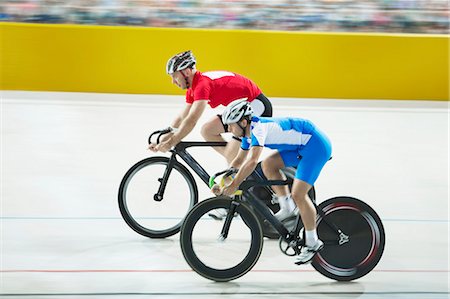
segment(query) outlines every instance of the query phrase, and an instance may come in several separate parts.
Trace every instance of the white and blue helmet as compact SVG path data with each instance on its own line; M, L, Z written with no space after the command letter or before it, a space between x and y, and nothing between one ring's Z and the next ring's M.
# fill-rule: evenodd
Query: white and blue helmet
M247 116L251 117L253 114L253 110L250 104L247 100L247 98L242 98L244 99L239 99L234 101L229 104L223 112L222 115L222 120L223 124L229 124L236 123L240 121L245 117Z
M195 67L196 61L196 60L191 51L190 50L175 55L168 60L166 67L166 73L170 75L177 71L180 71L188 68L192 68Z

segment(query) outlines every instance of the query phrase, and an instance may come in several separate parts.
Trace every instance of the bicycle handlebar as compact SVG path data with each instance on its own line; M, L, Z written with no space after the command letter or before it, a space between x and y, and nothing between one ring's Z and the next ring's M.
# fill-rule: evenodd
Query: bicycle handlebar
M171 127L169 127L164 129L155 131L152 133L150 135L148 139L148 144L150 144L152 143L151 140L153 136L158 134L157 141L156 139L157 143L155 144L159 144L161 136L162 136L169 133L173 131Z
M221 175L224 174L224 177L228 177L229 176L237 173L239 169L233 168L232 167L225 170L218 172L210 177L209 183L209 187L212 188L215 183L215 179L216 177Z
M285 185L289 184L290 180L266 180L262 181L252 180L244 180L246 181L242 182L235 194L236 195L240 195L245 192L249 189L256 186L264 186L281 185ZM238 169L234 168L231 168L224 170L217 173L211 176L209 182L209 187L211 188L214 186L216 177L222 175L223 173L224 177L226 177L237 173Z

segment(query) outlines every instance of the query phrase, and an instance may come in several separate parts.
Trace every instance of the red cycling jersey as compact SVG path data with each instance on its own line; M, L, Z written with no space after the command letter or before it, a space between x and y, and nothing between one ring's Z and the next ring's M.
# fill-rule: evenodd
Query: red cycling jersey
M237 99L243 98L247 98L249 102L252 102L257 96L261 94L261 91L255 83L239 74L225 71L214 71L201 73L200 71L197 71L194 76L191 88L189 88L186 93L186 102L190 104L197 100L208 100L208 104L213 108L222 105L226 106L231 102Z

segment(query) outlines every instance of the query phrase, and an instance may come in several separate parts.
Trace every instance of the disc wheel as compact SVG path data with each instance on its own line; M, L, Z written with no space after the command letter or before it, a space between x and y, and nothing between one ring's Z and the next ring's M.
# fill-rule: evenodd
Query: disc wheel
M327 277L340 281L349 281L357 279L369 273L377 264L381 258L384 250L385 242L385 232L381 220L375 211L367 204L355 198L349 197L335 197L320 204L319 207L325 212L325 217L319 216L317 224L317 230L319 238L324 242L325 246L314 258L311 265L319 272ZM333 223L343 234L342 236L334 230L327 222Z

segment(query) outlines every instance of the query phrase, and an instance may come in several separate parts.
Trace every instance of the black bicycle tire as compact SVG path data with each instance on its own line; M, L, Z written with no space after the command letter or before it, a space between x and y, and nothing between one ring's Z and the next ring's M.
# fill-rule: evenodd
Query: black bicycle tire
M332 198L322 202L319 206L325 213L327 218L335 213L334 217L339 219L337 212L342 213L346 212L345 223L353 223L364 222L369 227L365 231L370 231L370 235L360 233L354 240L364 240L365 245L357 242L352 243L352 235L349 235L349 242L342 245L346 255L359 261L357 265L345 266L337 265L340 255L330 247L325 246L323 250L316 254L311 264L318 272L327 277L339 281L350 281L361 278L371 272L381 259L385 245L385 231L380 218L376 212L368 205L357 198L341 196ZM323 221L322 217L318 217L318 225L317 229L319 236L322 240L321 231L329 230L328 225ZM334 219L333 221L337 227L342 227L343 223L341 224ZM358 229L363 232L363 227ZM370 243L366 240L371 240Z
M245 258L237 265L228 269L214 269L207 266L199 259L195 253L192 242L192 233L196 223L199 219L210 211L217 208L225 208L230 207L232 200L228 197L213 197L200 202L194 206L185 218L180 233L180 244L183 255L186 261L195 272L208 279L218 282L227 282L239 278L251 270L258 260L261 254L263 246L263 236L261 226L257 218L252 209L242 202L236 207L236 211L249 228L252 236L250 248Z
M167 164L170 158L158 156L156 157L149 157L138 162L129 169L121 181L118 193L118 197L119 209L123 218L129 227L139 234L151 238L165 238L174 235L180 231L183 219L174 227L164 230L159 231L146 228L140 225L129 212L126 203L126 195L125 193L128 183L137 172L148 165L156 163L161 164ZM186 180L191 190L192 194L191 202L189 206L189 211L198 201L198 189L194 178L187 168L182 164L175 160L172 172L176 169Z

